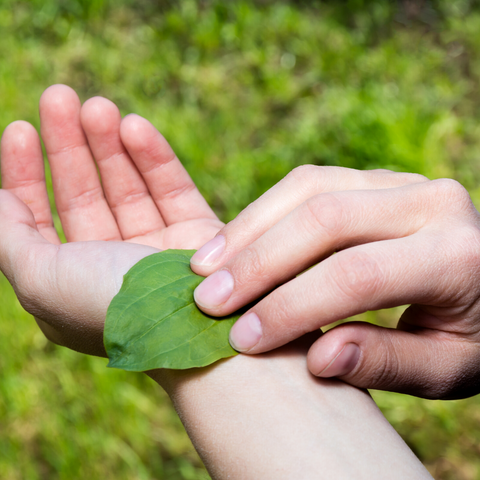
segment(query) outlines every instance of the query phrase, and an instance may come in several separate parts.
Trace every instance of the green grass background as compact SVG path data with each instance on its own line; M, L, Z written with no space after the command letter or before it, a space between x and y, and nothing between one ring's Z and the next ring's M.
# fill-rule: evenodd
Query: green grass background
M458 0L403 2L348 0L341 2L234 1L74 0L1 0L0 5L0 132L13 120L24 119L39 127L37 104L43 89L54 83L65 83L76 89L82 100L101 94L116 102L124 115L133 111L150 119L167 138L221 219L228 220L297 165L308 163L419 172L433 178L448 176L460 180L480 206L480 55L480 10L476 1ZM29 315L22 310L5 278L0 277L0 478L9 480L64 479L197 479L208 478L165 394L145 376L105 369L105 360L83 356L48 343ZM386 416L437 479L480 479L480 403L477 397L451 402L429 401L383 392L372 392ZM399 310L365 314L362 318L392 326Z

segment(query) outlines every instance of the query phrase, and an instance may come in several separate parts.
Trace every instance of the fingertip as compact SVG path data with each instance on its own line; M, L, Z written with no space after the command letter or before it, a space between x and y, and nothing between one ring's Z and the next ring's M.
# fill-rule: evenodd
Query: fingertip
M97 118L106 114L113 115L117 117L121 120L120 112L118 108L115 103L104 97L99 96L95 96L90 98L86 100L82 106L81 113L82 120L88 120Z
M7 132L23 133L27 134L30 132L36 132L35 128L29 122L22 120L17 120L11 123L5 128L4 133Z
M199 308L200 308L207 313L214 315L225 315L221 311L225 304L232 294L234 289L234 280L230 272L226 270L219 270L205 279L198 285L194 291L194 299Z
M2 179L2 188L9 189L13 189L19 186L24 186L26 181L41 179L44 177L43 168L43 157L41 149L40 138L35 128L27 122L23 121L16 121L7 126L1 138L1 162L0 166Z
M140 144L147 144L147 142L144 137L145 137L145 130L148 129L149 123L146 119L134 113L130 113L125 116L121 121L120 126L120 136L124 144L129 148L133 148Z
M335 355L328 355L332 358L324 368L319 371L317 366L318 373L314 373L316 370L311 370L314 375L324 378L339 377L346 375L352 372L358 363L361 354L361 350L359 346L353 343L348 343Z
M336 377L346 375L352 372L359 363L363 347L367 336L372 327L377 328L369 324L358 322L351 322L336 327L328 331L315 342L310 349L307 355L307 364L308 368L313 375L325 378Z
M120 129L121 135L125 135L134 140L144 140L146 135L150 135L153 133L157 135L161 135L151 122L139 115L134 113L128 113L121 121L121 125Z
M118 127L121 121L121 115L117 106L109 100L101 96L97 96L89 99L82 105L80 115L82 125L86 131L94 131L95 135L102 135L110 132L113 124L114 124Z
M45 90L40 99L39 108L42 139L45 145L48 155L59 152L68 147L83 145L87 142L80 122L80 117L81 103L79 97L73 89L65 85L53 85Z
M328 369L329 365L333 364L334 359L340 354L345 346L345 342L338 338L329 338L328 332L311 346L307 355L307 365L310 372L315 376L319 376Z
M41 109L46 107L63 109L67 101L73 102L80 107L80 101L78 96L76 92L70 87L66 85L62 84L56 84L51 86L50 86L42 93L39 104Z
M53 134L53 130L57 130L58 128L62 128L65 123L75 119L75 123L78 122L78 117L81 107L81 103L79 97L73 89L65 85L58 84L48 87L43 93L40 99L39 108L42 136L45 143L48 139L46 138Z
M251 350L258 344L262 337L263 331L261 322L258 316L253 312L249 312L242 316L233 326L230 331L229 337L229 341L232 347L238 352L247 353Z
M133 113L129 113L122 118L121 125L121 129L125 131L125 133L131 131L137 131L145 127L145 123L146 124L150 123L146 119L137 114Z
M16 149L25 150L29 145L32 140L38 140L39 138L37 131L30 123L22 120L18 120L9 124L4 131L1 138L2 146L2 150L5 151L5 148L11 148L14 144Z
M144 152L151 156L159 154L169 160L175 158L175 154L166 140L160 132L146 119L136 114L132 113L125 116L122 120L120 126L120 136L122 141L129 151L133 154L140 152Z
M449 339L435 331L425 331L421 334L386 328L362 322L353 322L338 326L329 331L312 346L307 356L307 364L311 373L322 378L337 377L350 384L360 388L375 389L399 392L426 398L461 398L470 385L471 380L463 367L463 361L471 355L468 342Z
M225 250L226 240L225 236L221 235L217 235L201 247L192 257L190 261L191 267L194 272L201 275L207 275L213 271L215 265L217 265Z

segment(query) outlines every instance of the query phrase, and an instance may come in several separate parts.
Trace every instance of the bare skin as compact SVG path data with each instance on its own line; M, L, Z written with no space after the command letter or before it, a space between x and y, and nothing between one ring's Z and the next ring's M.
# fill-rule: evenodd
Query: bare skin
M84 353L103 355L102 330L107 307L121 285L123 274L140 259L163 248L195 248L212 238L222 226L201 196L164 139L147 121L136 116L128 116L122 120L115 106L106 99L94 98L81 105L75 93L66 86L52 86L45 92L40 103L42 134L52 171L56 203L68 242L61 245L54 229L46 192L39 138L33 128L24 122L16 122L7 128L2 138L2 189L0 193L0 267L12 284L23 306L36 317L43 331L52 341ZM367 393L335 380L321 380L311 375L306 368L306 351L318 335L312 335L268 354L253 356L240 355L207 368L178 371L157 370L149 373L169 394L194 444L214 479L366 478L432 478L381 414ZM97 160L104 188L100 186L93 158Z
M105 355L103 344L103 310L99 315L80 304L74 314L88 327L81 336L65 328L64 302L48 306L52 310L46 313L43 299L53 287L59 297L67 296L65 290L83 270L84 255L94 259L84 276L93 275L92 281L85 285L93 299L100 295L98 287L107 298L113 297L120 287L123 275L134 264L146 255L168 248L197 248L213 236L223 225L210 208L164 138L148 121L136 115L130 115L122 119L117 107L105 98L93 97L82 106L75 92L64 85L55 85L46 90L40 100L41 131L51 169L56 206L68 243L62 246L54 226L46 189L43 159L38 135L33 127L25 122L15 122L7 127L2 138L1 150L2 200L0 207L11 220L22 219L19 225L4 235L18 235L18 255L24 263L30 257L36 258L37 268L61 273L65 283L38 285L39 291L30 292L32 279L21 276L31 273L25 268L20 270L17 264L3 264L2 268L14 287L23 306L35 316L46 336L54 342L88 354ZM14 194L26 204L34 215L21 206L9 207L9 194ZM34 245L23 246L26 239L34 240ZM102 184L97 174L96 163L102 178ZM111 276L105 276L105 271L113 271ZM72 314L74 303L69 305Z
M251 354L265 352L328 324L366 311L411 304L402 316L396 330L358 322L341 325L327 332L308 351L308 366L312 373L323 378L338 377L354 386L396 391L429 398L461 398L480 393L480 217L465 189L455 181L446 179L431 181L421 176L380 170L364 172L335 167L302 166L294 171L246 209L192 258L192 269L207 278L196 290L195 297L199 307L211 315L225 315L272 291L237 321L230 333L231 344L239 351Z

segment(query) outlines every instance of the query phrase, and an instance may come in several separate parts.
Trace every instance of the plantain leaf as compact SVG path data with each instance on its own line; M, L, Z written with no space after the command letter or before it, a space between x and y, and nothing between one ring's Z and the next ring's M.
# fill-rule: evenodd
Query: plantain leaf
M195 250L167 250L146 257L131 268L126 274L120 291L113 299L108 309L105 323L104 342L109 361L108 366L131 371L142 371L159 368L183 369L206 366L220 359L238 354L228 342L229 330L240 314L234 314L223 319L208 316L198 309L193 299L193 291L204 278L191 271L189 261Z

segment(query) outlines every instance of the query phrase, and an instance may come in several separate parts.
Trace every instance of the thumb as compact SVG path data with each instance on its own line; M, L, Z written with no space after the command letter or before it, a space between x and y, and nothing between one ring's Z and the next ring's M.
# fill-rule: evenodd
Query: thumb
M0 239L0 269L9 280L12 285L16 288L20 274L26 269L23 265L29 265L26 247L38 247L42 249L42 253L46 253L46 249L54 250L48 247L53 247L39 232L32 212L21 200L12 193L6 190L0 189L0 224L1 228ZM31 253L36 254L37 248Z
M337 377L349 384L362 388L377 389L398 392L433 399L444 399L463 398L477 394L480 390L480 370L478 366L480 357L480 347L478 343L459 338L457 334L452 335L437 330L421 329L409 332L385 328L366 323L354 322L338 326L327 332L310 348L307 359L309 369L314 375L324 378Z

